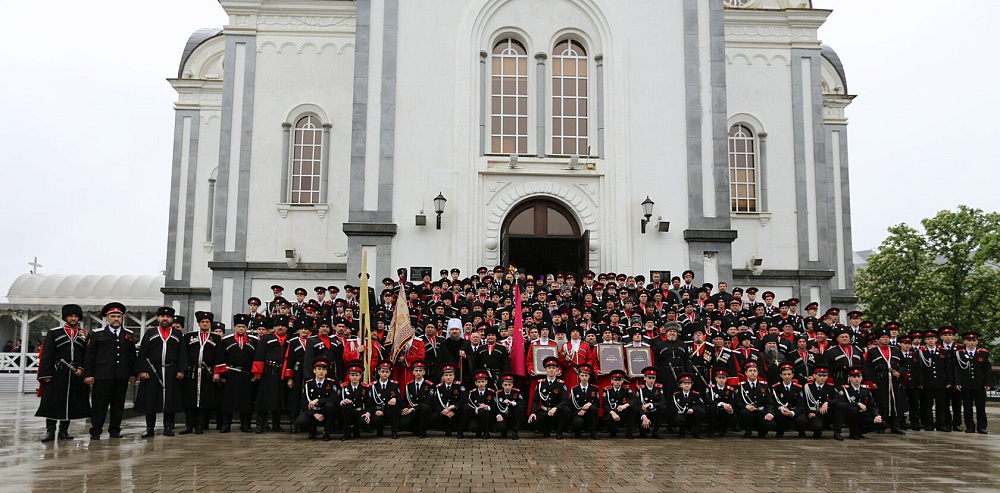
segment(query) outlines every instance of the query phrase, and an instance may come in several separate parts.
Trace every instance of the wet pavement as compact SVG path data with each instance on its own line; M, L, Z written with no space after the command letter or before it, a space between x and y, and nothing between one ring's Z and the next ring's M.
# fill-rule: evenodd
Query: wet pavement
M1000 491L1000 406L990 406L991 435L913 431L904 436L869 434L867 440L841 442L792 438L695 440L691 439L637 440L541 439L524 432L520 441L445 438L437 431L423 441L404 433L400 441L369 436L346 442L307 441L305 435L218 433L170 437L138 438L144 427L141 417L125 422L125 438L90 441L84 421L74 422L70 430L76 440L44 444L38 441L44 433L44 421L33 416L39 400L32 395L0 394L0 491L265 491L271 493L290 491L469 491L473 492L560 491L662 492L667 491Z

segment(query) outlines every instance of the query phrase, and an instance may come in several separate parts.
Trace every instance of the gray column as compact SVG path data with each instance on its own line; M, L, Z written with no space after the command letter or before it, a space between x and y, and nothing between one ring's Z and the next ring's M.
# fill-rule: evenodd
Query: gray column
M536 136L537 156L542 159L546 154L545 129L545 120L547 116L545 111L546 95L545 87L546 85L545 62L547 56L544 52L535 53L536 65L536 75L537 79L536 87L537 91L536 98Z
M288 202L289 177L291 138L291 123L284 122L282 125L282 155L281 159L282 167L281 182L280 199L280 203L284 204Z
M331 131L332 125L328 123L323 123L322 142L321 171L321 176L320 203L326 204L328 200L329 166L330 145L331 137Z
M758 212L768 212L767 173L767 166L766 139L768 134L765 132L758 133L758 143L759 147L757 169L757 175L759 191L758 196Z
M479 143L479 157L485 156L486 144L487 101L490 100L491 94L488 83L487 72L487 65L488 53L484 50L480 52L480 64L479 69L480 87L481 93L479 111L480 112L479 119L480 134Z
M215 200L216 178L209 178L208 197L206 237L205 242L212 242L213 239L212 232L213 234L214 218Z
M603 55L599 54L594 57L597 66L596 73L596 90L597 112L597 146L598 158L604 158L604 145L605 125L604 102L604 72Z

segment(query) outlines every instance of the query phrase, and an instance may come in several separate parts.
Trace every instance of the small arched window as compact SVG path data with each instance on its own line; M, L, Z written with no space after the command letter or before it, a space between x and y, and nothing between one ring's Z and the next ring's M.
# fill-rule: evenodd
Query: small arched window
M491 152L501 154L523 154L527 152L528 123L528 83L527 50L518 40L507 38L497 42L492 52L491 103L491 129L492 135Z
M758 200L756 143L753 131L747 126L740 123L731 127L728 138L728 147L730 178L731 212L758 212Z
M558 155L588 155L588 70L586 52L580 43L570 40L564 40L554 45L552 65L552 115L553 120L552 137L552 153Z
M322 124L316 116L306 116L298 120L294 128L292 164L289 179L290 204L315 204L320 203L320 191L322 168Z

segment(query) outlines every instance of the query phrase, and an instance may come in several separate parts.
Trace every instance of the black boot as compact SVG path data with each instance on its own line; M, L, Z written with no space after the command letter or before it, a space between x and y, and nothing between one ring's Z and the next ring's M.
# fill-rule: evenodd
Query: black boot
M511 435L512 440L519 440L519 438L518 431L513 431L512 430Z
M165 427L163 433L164 436L173 437L175 434L172 427Z
M63 440L71 440L75 437L68 435L69 420L65 421L60 421L59 424L58 439Z
M190 426L184 426L186 427L177 434L181 435L185 435L190 434L194 431L192 427Z
M147 427L144 433L140 434L141 438L152 438L154 435L154 428L150 427Z
M41 441L43 443L51 442L55 440L56 439L54 430L47 430L46 434Z

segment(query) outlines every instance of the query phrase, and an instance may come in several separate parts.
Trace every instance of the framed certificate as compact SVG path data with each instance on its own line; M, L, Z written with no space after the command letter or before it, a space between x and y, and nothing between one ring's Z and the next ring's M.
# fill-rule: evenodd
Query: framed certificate
M597 353L600 369L599 373L605 375L614 370L625 370L625 363L623 345L616 343L599 343L597 346Z
M625 347L627 366L627 373L630 378L643 377L642 370L652 364L652 349L649 347Z
M532 359L534 370L533 375L538 376L546 374L543 362L547 357L557 357L558 347L550 345L532 345Z

